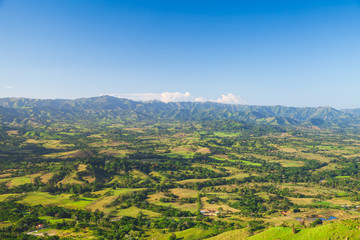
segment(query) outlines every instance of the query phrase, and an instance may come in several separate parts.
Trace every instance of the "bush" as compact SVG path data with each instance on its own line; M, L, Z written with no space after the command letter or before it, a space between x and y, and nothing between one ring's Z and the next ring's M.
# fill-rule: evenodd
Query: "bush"
M176 233L172 233L169 238L169 240L176 240L177 238L175 234Z
M314 227L317 225L320 225L324 222L320 219L317 219L311 223L311 226Z

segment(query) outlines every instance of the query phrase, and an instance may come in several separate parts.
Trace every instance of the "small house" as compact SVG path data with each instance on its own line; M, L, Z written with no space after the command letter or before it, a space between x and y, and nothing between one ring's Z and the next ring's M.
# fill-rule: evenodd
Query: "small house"
M36 225L37 230L38 229L40 229L44 228L44 225L43 224L40 224Z

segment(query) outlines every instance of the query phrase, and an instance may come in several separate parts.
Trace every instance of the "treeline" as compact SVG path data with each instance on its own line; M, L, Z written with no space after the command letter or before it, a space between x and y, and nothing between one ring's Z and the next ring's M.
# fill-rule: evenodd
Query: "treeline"
M31 206L10 201L0 202L0 221L9 221L12 225L0 228L0 235L1 239L36 239L35 236L23 234L25 232L35 230L37 225L42 224L47 228L64 230L72 228L76 231L88 229L92 231L95 236L99 239L123 239L130 236L134 238L141 238L145 236L145 229L162 229L169 232L186 230L194 227L204 229L212 229L212 236L225 231L246 227L244 223L240 222L237 223L211 219L200 215L196 217L170 218L166 216L158 218L149 218L140 212L136 218L125 216L114 221L112 221L101 212L99 211L92 212L84 210L67 209L60 207L46 207L39 205L35 206ZM65 219L62 221L58 221L51 223L40 218L42 216L47 216L56 219ZM136 196L133 195L123 198L128 200L132 197L138 198L143 195L139 192ZM56 235L45 239L60 239Z

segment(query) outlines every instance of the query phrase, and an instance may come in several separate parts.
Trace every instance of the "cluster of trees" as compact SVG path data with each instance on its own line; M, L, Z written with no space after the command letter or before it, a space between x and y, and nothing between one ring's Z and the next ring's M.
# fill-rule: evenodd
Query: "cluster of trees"
M191 217L197 215L189 211L184 211L174 208L170 206L163 206L152 204L147 201L147 195L152 192L148 190L143 190L145 191L135 191L131 193L127 194L121 195L114 201L108 206L117 206L121 208L127 208L131 206L135 206L139 208L149 210L155 212L161 213L163 216L172 217Z
M167 229L177 231L193 227L214 229L219 232L244 226L240 223L224 222L201 216L197 213L152 204L147 201L148 195L160 191L166 196L159 201L169 202L198 203L198 210L202 209L201 196L207 196L209 203L223 203L240 210L240 214L251 217L259 217L282 210L288 210L299 206L293 206L288 197L309 197L324 198L322 195L304 195L285 188L279 188L276 184L287 183L308 183L321 184L326 187L345 190L353 200L360 200L360 195L355 192L360 190L359 157L347 158L328 153L322 153L320 146L323 141L342 144L346 136L336 134L352 134L353 139L360 139L351 132L334 133L318 135L296 129L290 133L297 139L271 137L286 132L284 127L258 125L231 120L225 120L194 122L160 122L156 121L132 122L121 122L122 126L109 127L106 119L100 123L83 122L76 126L49 123L39 127L23 126L19 127L0 127L0 155L4 156L0 162L2 173L7 169L13 178L36 173L55 173L46 184L39 177L34 179L32 183L9 187L3 182L0 186L0 194L11 193L22 193L40 191L56 195L64 193L72 194L71 199L76 202L82 197L97 198L101 196L92 192L105 188L135 188L139 190L121 196L108 206L118 209L134 207L159 213L164 217L151 219L141 214L136 218L123 217L118 222L112 222L101 212L68 209L56 207L28 206L11 201L0 204L0 221L11 221L13 225L0 230L0 238L11 238L12 234L19 239L33 238L20 233L33 229L35 223L45 223L38 216L49 216L55 218L72 220L57 223L51 226L58 229L77 228L89 228L98 236L108 239L120 239L126 236L141 237L145 229ZM28 143L26 139L45 140L61 139L62 143L70 144L67 150L89 150L89 156L68 158L43 158L42 154L61 152L65 149L47 148L41 143ZM328 163L340 165L342 169L315 171L329 164L304 158L277 150L277 145L285 146L289 145L303 148L305 153L314 153L333 159ZM210 153L194 153L192 157L185 158L168 154L172 147L187 145L194 151L199 147L208 148ZM196 198L180 198L167 190L176 187L203 190ZM276 159L289 160L301 162L298 167L284 167L278 163L266 161L255 155L267 156ZM230 172L227 167L235 168L241 172L251 174L243 178L229 178ZM132 152L122 157L108 155L105 150L128 150ZM262 222L252 221L247 224L252 231L260 230L266 225ZM220 190L237 196L229 201L215 193ZM193 139L189 143L174 134L193 134ZM82 184L60 184L69 177L77 179ZM207 179L200 182L177 183L186 179ZM218 160L216 154L225 154L232 161ZM102 146L103 141L119 141L113 146ZM86 164L87 168L81 172L77 171L79 163ZM259 192L270 193L268 199L257 196ZM134 177L134 172L143 172L146 177ZM7 133L14 128L19 132L16 136ZM232 185L231 191L219 187L222 185ZM142 127L141 131L133 131L130 127ZM86 182L88 176L95 178L94 182ZM298 140L302 137L307 137L312 141ZM253 188L243 187L252 182ZM200 167L199 163L212 167ZM335 178L338 176L348 176L348 178ZM104 139L96 141L99 135ZM214 194L206 194L209 189Z
M103 212L97 211L93 212L84 210L76 210L53 206L46 207L39 205L35 206L31 206L10 201L5 202L0 202L0 221L9 221L13 224L0 230L0 237L3 239L36 239L32 237L34 236L22 234L24 232L34 230L38 224L44 224L47 228L64 229L68 229L72 228L76 231L87 228L93 231L93 233L101 239L123 239L126 235L136 237L140 237L145 233L144 229L163 229L170 232L183 230L194 227L213 230L213 234L217 234L225 231L244 227L244 224L216 220L200 215L196 217L190 217L174 218L170 218L165 216L160 218L149 218L140 212L136 218L128 217L124 216L116 221L111 221L108 217L104 216ZM66 219L68 220L58 221L52 224L39 218L41 216L48 216L57 219ZM53 237L48 237L48 239L59 239L55 236Z

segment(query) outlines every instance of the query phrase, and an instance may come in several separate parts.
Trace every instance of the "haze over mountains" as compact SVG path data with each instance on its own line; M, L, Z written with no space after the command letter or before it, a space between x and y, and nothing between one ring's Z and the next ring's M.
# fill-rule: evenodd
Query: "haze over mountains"
M177 120L181 121L212 120L234 120L255 123L259 123L281 125L314 125L316 126L334 124L347 124L351 125L360 123L360 109L340 110L329 107L307 107L303 108L279 106L262 106L240 105L223 104L211 102L173 102L167 103L156 101L142 102L108 96L100 96L102 97L83 98L72 100L61 99L51 100L20 98L0 98L0 120L4 123L14 123L18 124L31 122L34 123L78 121L88 120L107 121L153 120Z

